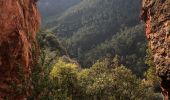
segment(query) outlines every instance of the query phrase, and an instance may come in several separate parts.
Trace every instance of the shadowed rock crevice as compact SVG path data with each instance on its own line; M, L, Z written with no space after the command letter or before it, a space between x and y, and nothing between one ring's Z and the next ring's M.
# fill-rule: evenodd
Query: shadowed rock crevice
M26 98L29 96L32 89L30 76L32 67L34 66L37 60L38 56L38 48L35 37L37 32L39 28L40 21L40 17L35 3L35 0L1 0L0 3L0 56L0 99L17 99L17 100Z

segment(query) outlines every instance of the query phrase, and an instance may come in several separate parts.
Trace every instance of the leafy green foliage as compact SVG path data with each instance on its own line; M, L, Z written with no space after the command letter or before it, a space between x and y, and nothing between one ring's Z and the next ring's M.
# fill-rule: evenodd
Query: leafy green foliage
M134 100L153 100L149 98L155 97L154 96L152 91L148 90L147 86L141 85L142 81L135 76L130 70L126 68L122 65L118 66L115 66L115 59L113 60L104 59L106 60L97 61L90 69L79 69L79 67L76 63L76 62L67 57L63 57L59 59L58 60L51 70L47 76L46 81L40 81L47 84L41 84L38 89L40 93L40 90L42 94L39 95L39 99L42 100L48 99L53 100L118 100L116 99L121 100L127 99ZM43 86L47 88L43 89L42 88Z
M64 55L66 55L66 51L65 50L60 44L57 38L57 37L47 30L42 30L38 33L37 38L41 51L41 56L43 56L42 59L43 57L44 61L46 61L46 64L48 61L49 65L52 61L54 63L57 58L58 57Z
M72 97L72 95L76 94L75 91L77 80L78 66L76 64L69 62L69 63L64 61L63 59L59 59L57 63L54 66L50 73L50 76L54 84L55 88L55 91L53 88L53 90L55 94L55 96L54 94L55 99L60 100L70 100L68 99Z
M53 96L51 93L52 93L52 88L54 87L49 77L49 74L52 69L52 67L59 57L64 56L62 55L66 54L65 50L63 48L59 43L57 37L52 34L52 33L47 30L42 30L38 33L37 38L38 42L41 50L39 60L37 66L32 69L32 83L34 87L34 92L33 92L31 97L29 98L32 100L49 100L47 99L53 100L54 97Z
M144 74L146 78L146 82L145 83L149 86L155 90L155 92L160 92L161 88L160 90L159 83L160 79L156 74L156 69L155 65L153 61L153 57L150 49L147 49L147 57L145 61L145 62L148 66L149 68Z
M141 84L142 83L140 79L136 79L138 78L134 75L133 75L131 71L123 66L124 65L116 66L111 66L116 62L111 62L106 59L105 60L99 61L94 64L90 69L80 72L81 73L79 77L81 86L83 86L83 89L87 89L85 90L89 97L94 100L123 100L127 99L132 100L141 99L150 100L149 97L150 99L153 95L151 91L149 92L146 87ZM85 82L81 81L84 80Z
M80 68L78 63L74 60L73 60L66 56L60 57L57 58L57 62L54 64L55 65L46 63L44 56L41 56L41 58L38 65L34 68L32 76L34 88L33 96L29 98L31 99L46 100L123 100L127 99L134 100L160 100L161 98L160 94L155 94L153 90L144 83L143 80L138 79L132 72L132 71L123 66L119 60L120 60L120 56L116 56L114 59L106 58L102 60L99 60L88 69L82 69Z

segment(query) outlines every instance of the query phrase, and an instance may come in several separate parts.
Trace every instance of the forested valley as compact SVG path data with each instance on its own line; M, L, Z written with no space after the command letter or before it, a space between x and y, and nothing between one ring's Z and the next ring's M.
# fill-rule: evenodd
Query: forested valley
M37 66L33 68L32 78L34 90L30 99L45 100L161 100L163 99L159 85L159 79L156 75L155 66L153 62L153 58L148 45L145 34L145 25L140 19L141 0L47 0L38 0L38 5L42 18L42 24L41 29L37 35L37 39L40 47L40 57Z

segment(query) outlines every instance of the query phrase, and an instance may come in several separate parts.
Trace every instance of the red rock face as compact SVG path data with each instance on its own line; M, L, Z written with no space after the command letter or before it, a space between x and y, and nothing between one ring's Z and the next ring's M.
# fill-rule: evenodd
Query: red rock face
M0 0L0 99L18 100L22 99L21 100L25 99L29 96L32 89L30 76L32 67L35 65L35 62L37 58L38 51L35 37L37 32L39 28L40 20L39 14L36 7L35 0Z
M151 48L154 58L154 61L155 63L158 76L162 79L161 85L162 87L163 93L165 96L166 100L169 100L170 94L170 0L143 0L141 15L141 17L146 23L146 35L148 39L149 43L149 47Z

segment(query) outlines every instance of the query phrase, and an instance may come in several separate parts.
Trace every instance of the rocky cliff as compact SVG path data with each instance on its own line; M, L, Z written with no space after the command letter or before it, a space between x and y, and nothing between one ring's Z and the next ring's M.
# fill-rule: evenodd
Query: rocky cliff
M149 43L149 47L151 48L153 54L154 60L155 66L156 64L156 69L158 76L162 79L161 83L162 91L165 96L166 100L169 100L170 92L170 0L143 0L142 5L141 18L145 21L146 25L146 35L148 39Z
M35 2L38 0L0 0L0 100L6 99L13 100L25 100L30 94L32 89L30 76L32 67L35 65L35 62L37 58L38 51L36 41L35 39L36 33L39 28L40 19Z

